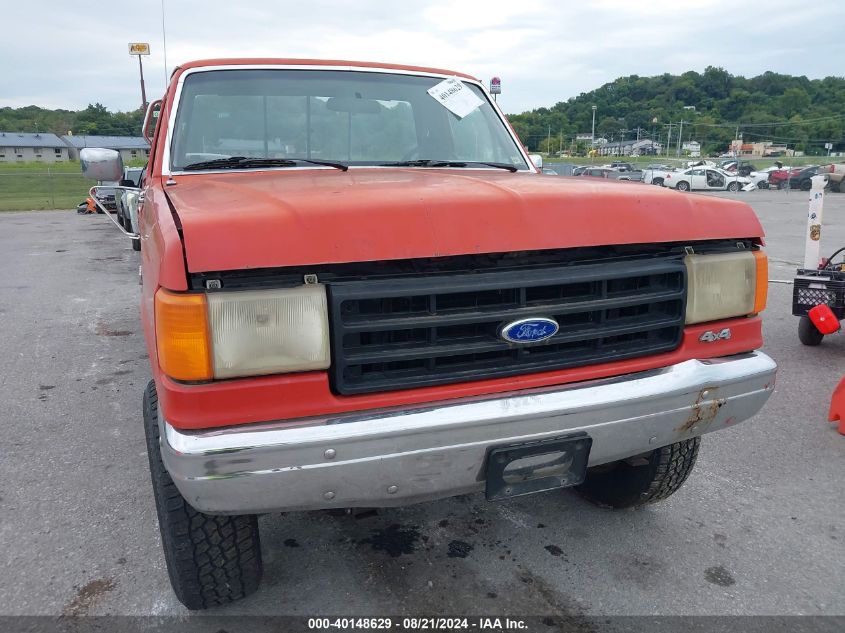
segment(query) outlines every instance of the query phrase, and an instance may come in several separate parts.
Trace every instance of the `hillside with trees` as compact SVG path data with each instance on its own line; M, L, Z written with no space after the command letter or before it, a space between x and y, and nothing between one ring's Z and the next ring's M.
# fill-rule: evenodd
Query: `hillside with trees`
M732 75L721 68L709 67L702 73L691 71L678 76L667 74L651 77L629 76L620 78L597 89L559 103L508 117L520 137L532 151L572 150L576 134L592 132L592 106L596 106L596 136L614 140L651 137L654 130L656 140L665 141L671 123L673 146L678 133L680 121L684 122L683 139L700 141L706 154L724 152L730 142L740 134L746 143L768 140L811 154L825 154L824 143L834 143L834 150L845 151L845 78L835 77L812 79L768 72L753 78Z
M18 108L0 107L0 132L50 132L62 136L70 131L75 135L103 135L140 136L144 112L140 109L130 112L110 112L101 104L95 103L80 111L44 109L34 105Z
M730 141L740 135L745 142L770 141L810 154L825 154L824 144L830 142L836 151L845 151L845 77L812 79L768 72L753 78L732 75L721 68L709 67L702 73L691 71L678 75L665 74L653 77L627 76L557 104L508 117L520 137L532 151L572 151L576 134L590 133L592 126L592 106L596 106L596 136L613 140L655 137L655 141L665 143L671 124L673 146L683 121L683 141L698 140L706 154L725 152ZM95 103L80 111L46 109L35 106L18 108L0 107L0 132L42 132L108 135L139 135L144 111L110 112L101 104Z

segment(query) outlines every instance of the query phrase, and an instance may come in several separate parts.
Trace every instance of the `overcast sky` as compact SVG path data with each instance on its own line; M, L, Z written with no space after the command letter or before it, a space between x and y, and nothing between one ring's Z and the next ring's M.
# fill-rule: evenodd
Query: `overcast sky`
M709 64L723 67L732 73L752 76L768 70L817 78L845 74L845 0L765 0L745 3L739 0L482 0L351 0L165 0L167 68L195 58L253 56L338 58L437 66L463 71L485 80L496 74L502 78L501 106L508 113L556 103L624 75L652 75L704 69ZM78 109L98 100L111 110L131 110L141 105L137 58L128 56L128 41L149 41L153 54L143 58L148 100L161 96L166 79L160 0L109 1L79 0L6 0L3 4L4 37L0 38L0 106L38 105L44 107Z

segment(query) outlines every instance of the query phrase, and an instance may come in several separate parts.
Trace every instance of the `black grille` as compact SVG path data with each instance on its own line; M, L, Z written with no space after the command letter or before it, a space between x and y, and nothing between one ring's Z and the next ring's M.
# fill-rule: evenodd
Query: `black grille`
M683 331L687 273L681 260L674 259L563 266L523 271L484 272L383 280L329 283L333 357L332 384L337 393L354 394L475 380L605 362L674 350L680 343ZM500 328L511 321L532 317L555 318L561 329L551 338L538 344L510 344L499 337Z

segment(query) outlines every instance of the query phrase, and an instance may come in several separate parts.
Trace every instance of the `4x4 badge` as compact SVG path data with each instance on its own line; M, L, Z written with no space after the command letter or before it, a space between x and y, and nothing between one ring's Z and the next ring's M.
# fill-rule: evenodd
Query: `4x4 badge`
M708 343L713 342L720 340L726 340L731 338L731 332L730 328L725 328L717 332L711 331L709 330L705 332L699 337L699 341Z

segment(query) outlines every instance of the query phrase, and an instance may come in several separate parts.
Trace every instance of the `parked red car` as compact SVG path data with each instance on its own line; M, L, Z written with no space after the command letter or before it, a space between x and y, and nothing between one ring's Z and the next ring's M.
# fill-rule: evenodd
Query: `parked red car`
M789 179L797 175L802 171L803 167L796 168L789 168L773 171L769 175L768 181L770 188L783 189L787 188Z

